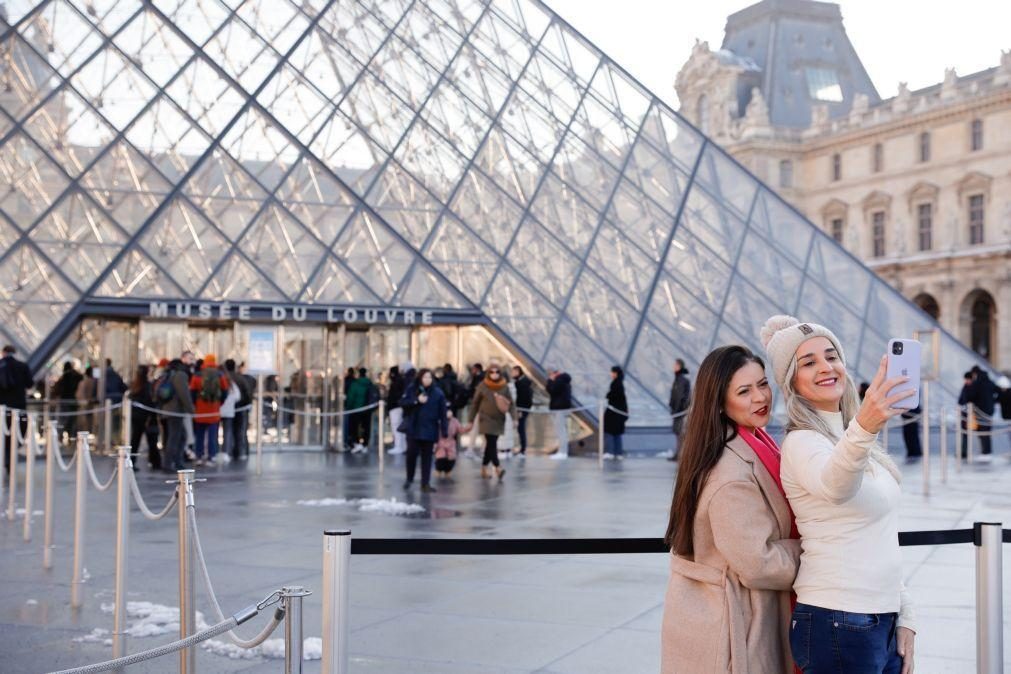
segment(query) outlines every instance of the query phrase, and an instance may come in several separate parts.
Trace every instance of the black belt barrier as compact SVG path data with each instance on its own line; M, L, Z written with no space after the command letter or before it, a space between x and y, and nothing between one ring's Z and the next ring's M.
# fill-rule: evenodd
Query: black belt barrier
M351 538L351 554L374 555L561 555L668 553L669 549L661 538L640 538L538 539L423 539ZM946 545L972 543L979 545L978 532L974 528L949 530L899 532L899 546ZM1011 530L1003 529L1003 542L1011 542Z

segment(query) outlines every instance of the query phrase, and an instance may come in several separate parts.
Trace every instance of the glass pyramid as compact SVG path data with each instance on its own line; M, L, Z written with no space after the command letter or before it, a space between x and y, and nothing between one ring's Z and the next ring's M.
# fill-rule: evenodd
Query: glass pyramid
M358 2L265 0L53 0L4 2L0 51L0 190L0 336L34 354L73 327L76 307L89 298L186 298L458 308L481 312L495 332L532 362L566 368L583 394L597 396L613 363L624 365L636 425L665 425L670 363L679 356L694 366L714 344L756 341L758 327L769 314L785 312L831 325L844 339L859 377L868 378L888 338L938 326L867 270L541 3L528 0L363 0ZM975 356L944 333L942 383L954 387Z

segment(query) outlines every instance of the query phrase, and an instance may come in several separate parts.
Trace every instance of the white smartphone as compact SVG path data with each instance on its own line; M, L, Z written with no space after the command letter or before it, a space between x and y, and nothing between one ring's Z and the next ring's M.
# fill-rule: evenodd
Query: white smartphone
M894 388L887 394L890 396L906 390L913 390L916 394L896 403L894 407L900 409L913 409L919 406L921 369L921 356L922 346L919 341L908 339L892 339L888 342L886 379L897 377L908 377L909 381Z

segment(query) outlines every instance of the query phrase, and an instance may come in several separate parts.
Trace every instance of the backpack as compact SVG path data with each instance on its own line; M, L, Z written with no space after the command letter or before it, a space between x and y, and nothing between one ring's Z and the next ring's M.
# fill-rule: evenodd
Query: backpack
M469 403L471 399L470 392L466 386L454 380L453 385L453 394L449 405L454 409L460 409L466 407Z
M220 375L217 370L212 369L208 370L205 369L201 374L202 385L199 394L199 399L209 402L221 402L223 398L223 393L220 381Z
M380 398L380 393L378 388L375 383L370 382L367 394L367 404L370 405L378 403Z
M155 396L155 402L159 404L163 405L171 401L175 395L175 391L171 381L173 371L169 371L164 373L156 380L154 388Z

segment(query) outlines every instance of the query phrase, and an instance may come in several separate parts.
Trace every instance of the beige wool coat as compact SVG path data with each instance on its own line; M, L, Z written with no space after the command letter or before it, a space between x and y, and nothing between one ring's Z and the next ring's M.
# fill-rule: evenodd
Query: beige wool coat
M727 672L735 674L792 674L792 662L789 643L790 591L799 566L800 542L790 537L790 517L787 501L758 457L742 438L730 440L703 488L695 517L693 537L694 557L687 558L672 554L670 560L671 571L665 599L662 629L662 674L708 674Z

